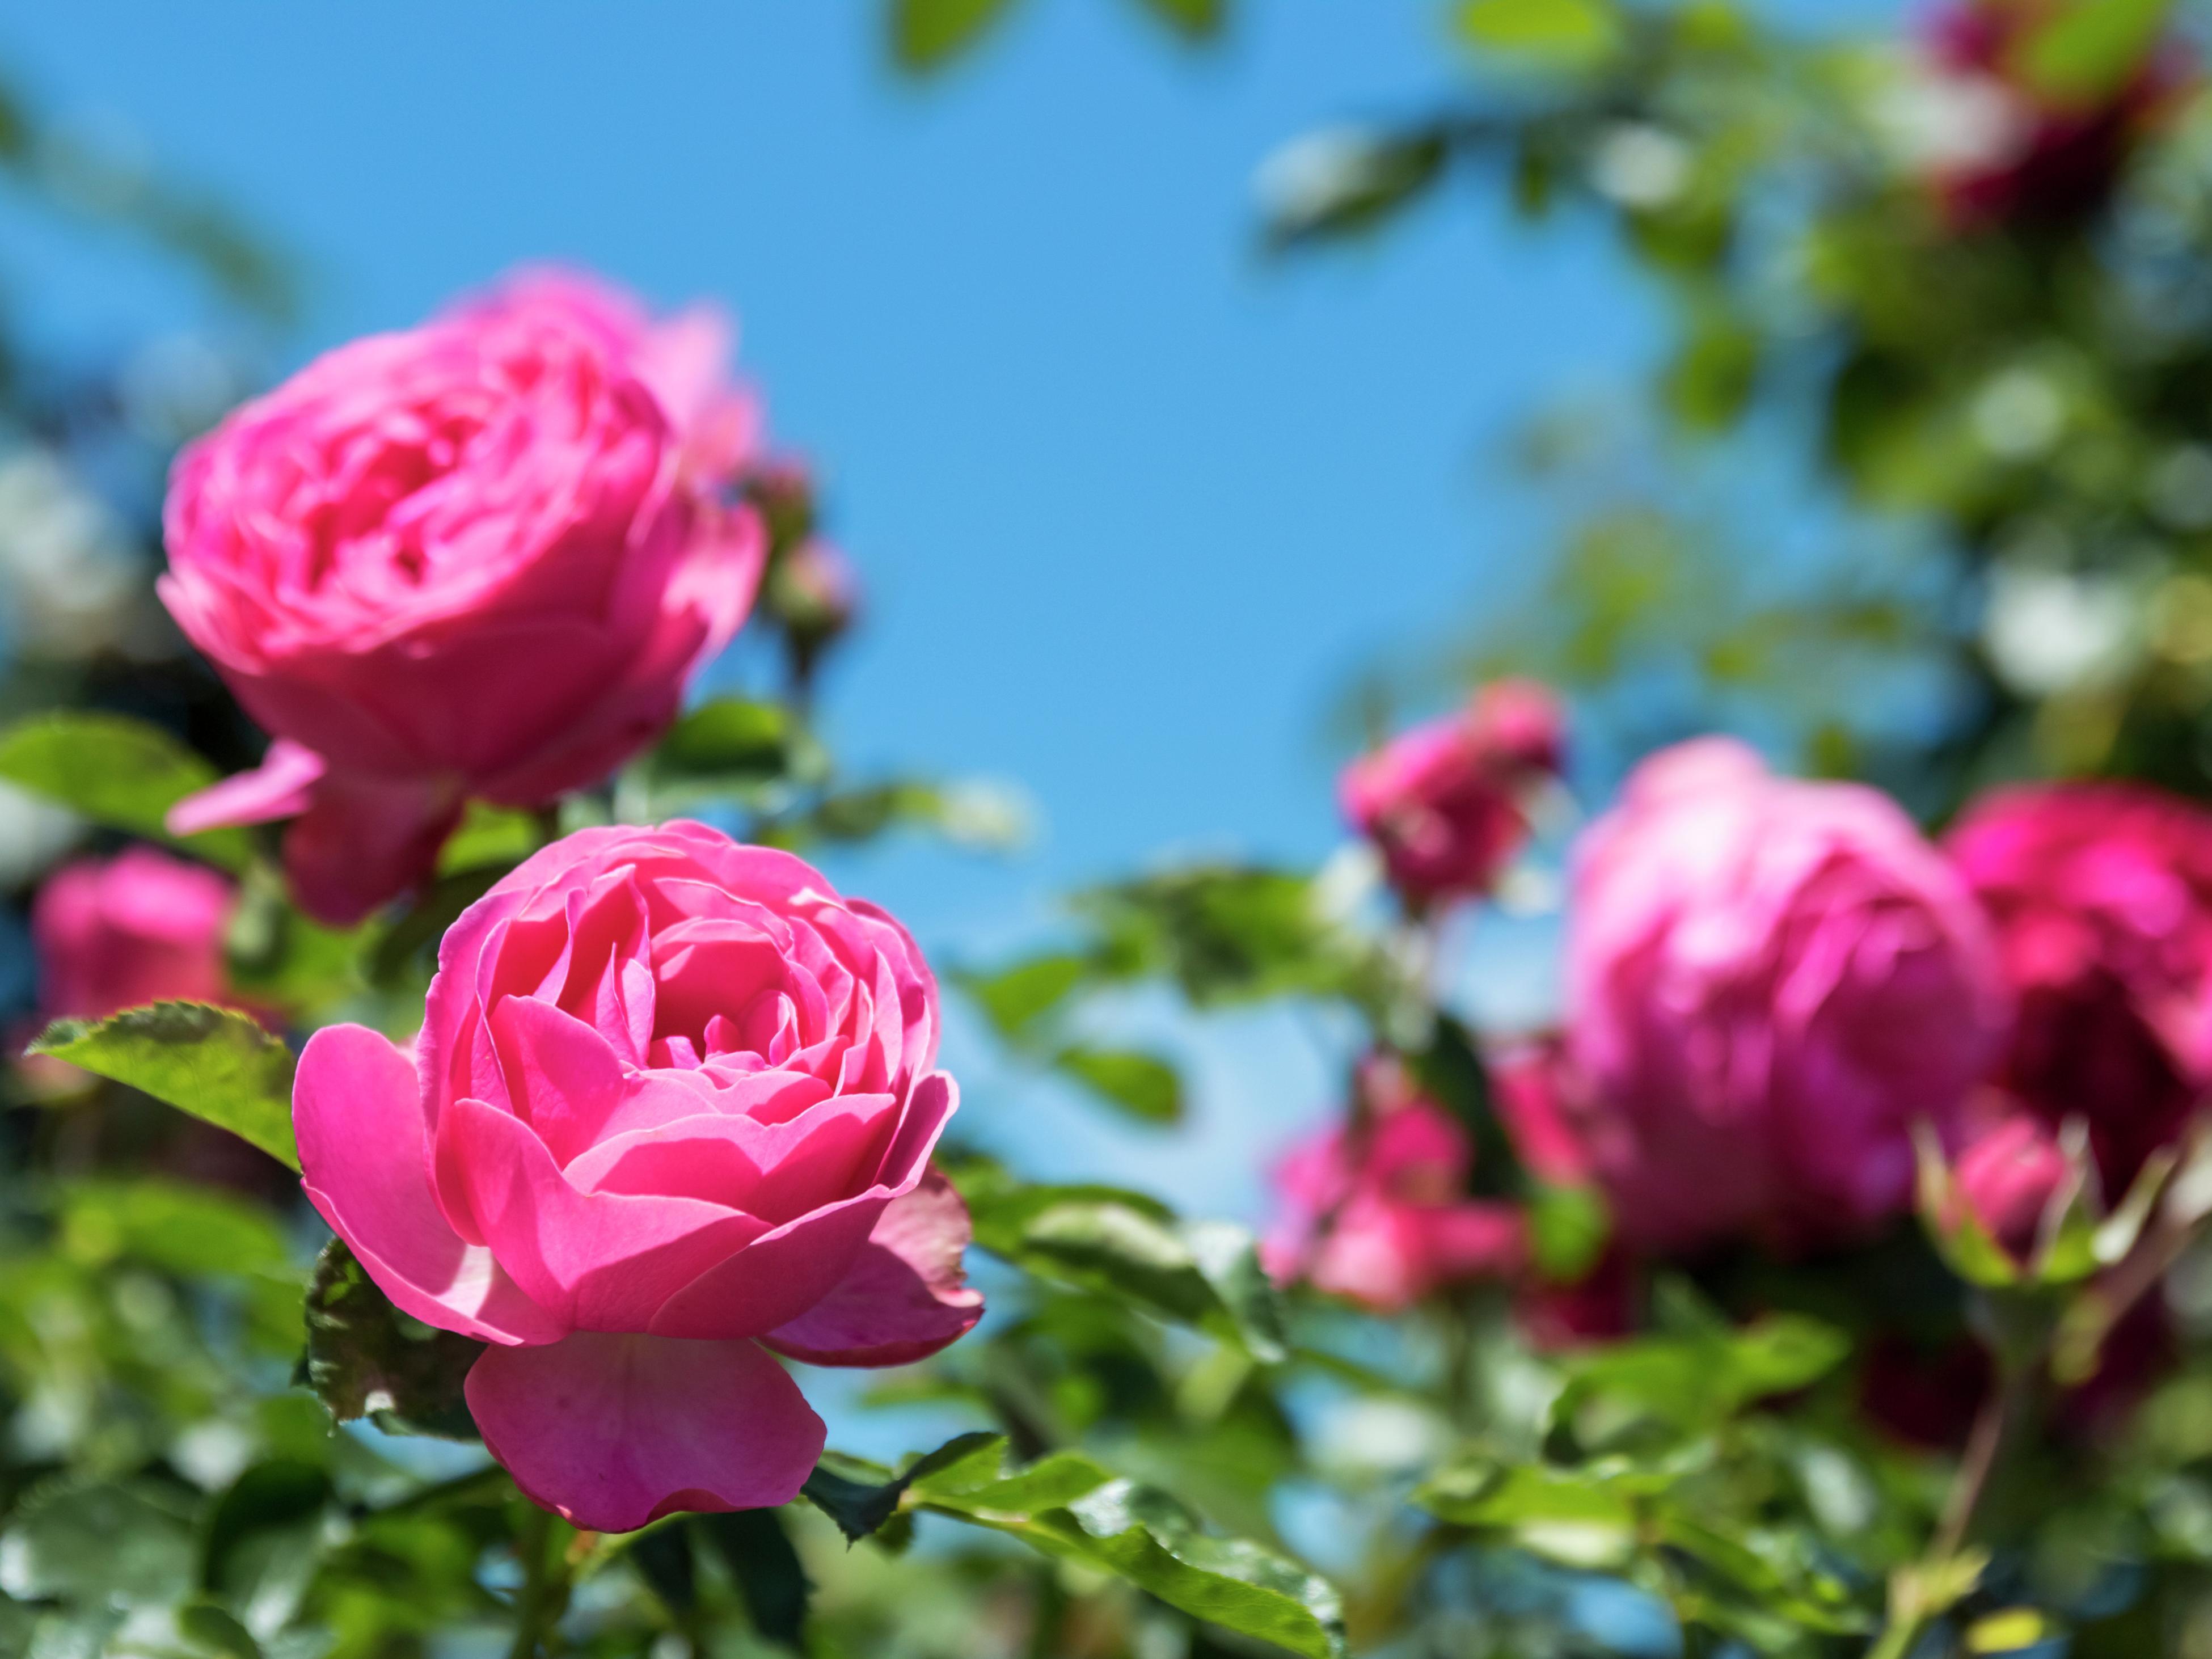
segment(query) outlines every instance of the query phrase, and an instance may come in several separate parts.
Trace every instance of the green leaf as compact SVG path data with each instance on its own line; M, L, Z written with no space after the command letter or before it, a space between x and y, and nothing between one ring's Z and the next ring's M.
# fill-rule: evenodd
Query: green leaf
M1455 13L1455 27L1463 38L1479 47L1526 57L1548 64L1567 66L1585 64L1604 57L1620 46L1624 31L1617 10L1602 0L1469 0Z
M1180 1075L1167 1062L1141 1052L1071 1046L1056 1055L1054 1064L1130 1115L1147 1123L1172 1124L1181 1121L1185 1106Z
M234 871L244 868L251 858L251 842L236 828L210 830L180 842L167 834L163 822L168 809L182 799L219 781L214 767L160 727L120 715L72 711L33 716L0 732L0 776L54 800L94 823L187 847L198 855Z
M1171 978L1191 1001L1202 1006L1298 994L1373 999L1379 964L1370 946L1330 922L1316 905L1310 879L1290 872L1250 866L1201 864L1077 895L1074 908L1097 929L1095 960L1103 976L1124 980Z
M1700 307L1689 325L1678 351L1665 372L1662 389L1668 405L1686 426L1698 432L1716 433L1734 426L1748 404L1756 385L1763 346L1758 334L1717 302Z
M1226 0L1137 0L1138 6L1188 42L1209 40L1220 33L1227 20L1228 9Z
M219 1497L204 1522L200 1573L201 1589L230 1611L251 1614L264 1631L289 1620L304 1599L322 1556L323 1526L333 1492L329 1477L320 1467L296 1459L276 1459L252 1465Z
M653 1526L629 1535L625 1554L647 1583L680 1620L696 1606L696 1571L690 1528L681 1524Z
M195 1646L234 1659L263 1659L263 1649L234 1615L213 1601L196 1601L179 1608L175 1618L179 1632Z
M56 1058L132 1087L246 1139L296 1170L300 1165L291 1122L291 1088L295 1060L286 1046L246 1014L194 1002L161 1002L94 1020L57 1019L31 1046L30 1052Z
M1258 1261L1251 1235L1227 1222L1180 1223L1167 1208L1142 1195L1098 1186L1034 1186L1021 1184L992 1166L973 1164L948 1169L970 1211L976 1244L1028 1272L1130 1304L1158 1317L1196 1327L1237 1345L1262 1362L1278 1361L1285 1352L1281 1301Z
M1027 959L993 974L955 972L953 980L980 1007L1000 1036L1010 1041L1021 1039L1043 1016L1061 1005L1084 978L1087 964L1083 957L1071 953L1052 953Z
M776 1510L754 1510L696 1516L690 1524L720 1555L742 1594L756 1630L764 1640L797 1652L805 1652L805 1629L811 1587Z
M888 15L889 43L893 63L908 73L926 73L940 70L975 46L1009 9L1010 0L891 0Z
M468 802L462 821L441 848L437 869L441 875L489 866L509 869L537 850L540 841L539 822L532 812L494 806L479 799Z
M1600 1349L1570 1362L1567 1383L1553 1406L1554 1422L1576 1425L1578 1432L1601 1439L1615 1426L1651 1419L1686 1433L1717 1425L1758 1401L1807 1387L1832 1370L1849 1353L1849 1338L1830 1326L1802 1316L1784 1314L1765 1316L1738 1330L1720 1329L1642 1338Z
M212 1188L149 1178L132 1181L90 1181L70 1183L63 1190L59 1240L70 1258L94 1268L125 1258L179 1276L291 1273L292 1253L283 1231L266 1209Z
M1252 1541L1212 1534L1177 1500L1160 1490L1115 1477L1079 1453L1058 1453L1011 1473L995 1467L996 1454L986 1451L913 1483L913 1496L929 1510L1013 1535L1046 1555L1107 1571L1195 1618L1314 1659L1340 1659L1345 1650L1340 1601L1333 1586L1290 1559Z
M836 1523L849 1542L855 1542L881 1529L898 1510L910 1483L962 1467L971 1459L986 1458L989 1470L996 1471L1005 1441L1002 1436L971 1431L912 1461L904 1472L895 1476L883 1467L834 1453L827 1454L803 1486L802 1493Z
M1439 1470L1414 1491L1412 1501L1443 1520L1468 1528L1505 1529L1577 1528L1620 1534L1620 1546L1629 1545L1641 1501L1666 1490L1673 1476L1631 1471L1620 1460L1607 1460L1572 1468L1540 1464L1506 1464L1484 1458L1465 1458Z
M397 1310L374 1283L342 1240L332 1239L319 1256L305 1307L307 1341L300 1376L340 1423L366 1418L387 1432L459 1439L477 1438L463 1391L464 1378L484 1346L468 1338L428 1327Z
M128 1606L169 1605L188 1592L193 1581L194 1553L188 1522L171 1493L148 1482L60 1483L33 1492L11 1515L0 1541L7 1555L8 1591L21 1599L54 1598L82 1602L118 1601Z
M2033 89L2055 102L2077 108L2101 106L2121 92L2155 48L2172 10L2172 0L2075 0L2025 33L2010 54L2009 67Z
M1266 243L1279 252L1306 243L1346 239L1374 231L1409 204L1441 176L1452 151L1446 137L1438 131L1419 130L1409 132L1332 131L1310 135L1277 151L1263 169L1259 182L1266 214Z
M777 703L727 696L708 700L687 713L671 728L647 759L647 774L657 793L672 790L684 793L742 793L786 782L814 783L827 776L827 756L789 708Z
M1545 1278L1557 1284L1577 1283L1598 1264L1610 1235L1610 1218L1601 1194L1591 1186L1535 1183L1528 1201L1528 1225L1535 1264Z

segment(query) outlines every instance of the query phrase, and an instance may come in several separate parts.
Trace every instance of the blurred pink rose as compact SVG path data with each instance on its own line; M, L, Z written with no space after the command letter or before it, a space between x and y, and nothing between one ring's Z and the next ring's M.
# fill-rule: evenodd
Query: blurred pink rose
M2078 219L2104 205L2136 145L2156 129L2197 77L2193 56L2172 37L2157 42L2112 91L2081 100L2068 100L2034 86L2016 61L2032 36L2068 14L2063 0L1954 0L1932 14L1926 29L1926 60L1949 118L1946 150L1931 161L1931 182L1947 217L1961 229L2019 222L2047 224Z
M2118 1198L2151 1152L2175 1139L2212 1084L2212 813L2173 796L2129 784L2071 784L2001 790L1974 803L1947 840L1947 850L1994 921L2003 969L2019 999L2021 1016L2000 1074L2006 1089L2053 1127L2073 1114L2086 1118L2106 1194Z
M2025 1264L2033 1254L2046 1212L2071 1173L2067 1158L2048 1130L2032 1116L2019 1115L2004 1118L1977 1137L1957 1160L1953 1174L1957 1193L1983 1229L2016 1261Z
M1273 1172L1279 1217L1261 1245L1262 1261L1279 1284L1304 1281L1379 1311L1395 1311L1455 1282L1516 1273L1526 1261L1525 1223L1516 1207L1465 1196L1473 1152L1466 1131L1443 1109L1423 1097L1393 1087L1370 1087L1365 1111L1347 1124L1330 1127L1292 1149Z
M723 385L703 322L649 326L627 301L574 279L537 276L412 331L363 338L321 357L274 392L244 406L179 458L167 502L165 604L275 741L261 769L229 779L173 809L174 830L294 817L284 854L296 897L319 919L346 924L426 878L467 796L528 808L599 780L654 738L677 712L690 673L727 641L749 608L765 548L756 514L721 501L717 471L735 463L739 394Z
M422 1321L492 1343L468 1375L466 1398L489 1448L535 1500L588 1529L627 1531L670 1511L774 1506L794 1496L823 1446L823 1428L774 1354L835 1366L903 1364L951 1343L980 1317L981 1297L963 1286L965 1207L927 1159L957 1099L951 1079L935 1069L939 997L932 974L905 930L874 906L840 898L819 873L788 854L737 843L704 825L677 822L657 830L586 830L542 850L497 884L447 933L413 1061L378 1033L348 1024L317 1031L301 1058L293 1108L307 1195L396 1304Z
M1709 738L1661 752L1636 769L1614 809L1589 827L1575 852L1566 948L1567 1062L1589 1153L1623 1235L1640 1249L1674 1251L1746 1234L1784 1246L1863 1233L1907 1203L1913 1182L1912 1121L1926 1116L1948 1133L1961 1104L2004 1041L2009 1010L1986 924L1959 877L1891 800L1868 787L1776 778L1745 745Z
M1346 767L1340 783L1340 801L1348 822L1378 847L1392 885L1416 905L1486 893L1525 842L1528 830L1525 804L1531 790L1560 769L1564 744L1559 703L1547 689L1531 682L1510 679L1487 686L1462 711L1413 727Z
M139 845L108 859L78 858L56 871L36 894L30 924L40 970L40 1009L46 1018L95 1018L159 1000L222 1001L228 991L223 942L236 897L231 882L214 871Z

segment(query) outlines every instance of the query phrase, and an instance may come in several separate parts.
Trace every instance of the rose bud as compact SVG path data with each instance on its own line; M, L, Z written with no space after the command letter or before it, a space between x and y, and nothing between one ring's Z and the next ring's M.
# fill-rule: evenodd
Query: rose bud
M2051 1127L2075 1115L2087 1120L2095 1160L2107 1194L2124 1193L2153 1152L2174 1143L2212 1083L2212 813L2179 798L2139 786L2098 783L2031 787L1996 792L1972 803L1945 847L1994 921L2002 968L2019 1000L2021 1016L1998 1073L2005 1090Z
M1529 681L1504 681L1485 688L1467 708L1410 729L1345 769L1339 792L1346 820L1380 850L1390 883L1417 909L1441 901L1486 894L1528 839L1528 797L1560 767L1563 744L1558 703L1547 690Z
M720 501L718 474L736 465L750 403L722 382L712 331L695 315L657 326L600 288L539 276L413 330L365 338L327 354L186 449L174 468L165 511L164 603L252 716L276 736L263 765L178 804L173 831L292 817L283 855L295 899L318 919L344 926L427 878L467 798L528 809L599 780L655 738L677 713L688 678L733 634L750 603L765 546L756 514Z
M1951 1176L1954 1190L1981 1229L2020 1266L2026 1267L2033 1257L2054 1200L2072 1183L2075 1170L2049 1131L2033 1117L2021 1114L2006 1118L1978 1136L1960 1157Z
M1573 854L1566 948L1566 1051L1583 1100L1583 1135L1622 1235L1645 1251L1679 1251L1747 1236L1785 1248L1863 1235L1908 1205L1914 1185L1913 1123L1924 1116L1947 1132L2006 1036L2009 1009L1986 923L1960 878L1891 800L1869 787L1777 778L1741 743L1710 738L1662 751L1630 776L1618 805L1588 829Z
M939 1027L937 983L907 932L875 906L845 899L799 859L682 821L657 829L587 829L541 850L498 882L445 934L414 1058L360 1025L328 1026L311 1037L299 1064L293 1111L307 1194L396 1306L428 1323L490 1343L467 1375L465 1398L489 1449L534 1500L587 1530L629 1531L666 1513L778 1505L794 1497L822 1450L825 1430L775 1356L842 1367L904 1364L945 1346L980 1317L981 1297L962 1285L967 1212L928 1158L957 1101L952 1079L933 1068Z

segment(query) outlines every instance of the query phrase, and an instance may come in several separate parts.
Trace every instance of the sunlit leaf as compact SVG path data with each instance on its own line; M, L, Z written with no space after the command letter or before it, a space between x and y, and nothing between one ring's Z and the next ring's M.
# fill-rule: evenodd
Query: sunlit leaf
M163 825L167 810L185 797L217 781L218 775L210 763L159 726L118 715L83 711L68 711L33 716L0 732L0 777L46 796L94 823L153 839L174 842ZM177 842L203 858L233 870L243 869L251 857L251 844L241 830L222 828Z
M1011 0L890 0L887 15L888 38L892 59L902 70L923 74L940 69L973 48L1011 7Z
M1462 36L1478 47L1559 64L1583 64L1605 56L1620 44L1623 32L1618 12L1604 0L1469 0L1455 12L1455 25Z
M1255 1542L1208 1533L1186 1507L1160 1490L1117 1477L1081 1454L1058 1452L1024 1468L994 1472L988 1455L971 1455L950 1468L914 1481L912 1496L927 1509L1013 1535L1047 1555L1107 1571L1192 1616L1313 1659L1339 1659L1345 1650L1340 1602L1334 1586L1295 1562Z
M1228 18L1228 0L1136 0L1139 9L1162 22L1176 34L1189 41L1203 41L1219 34Z
M1055 1055L1054 1064L1133 1117L1147 1123L1170 1124L1182 1121L1184 1103L1181 1077L1170 1065L1152 1055L1134 1051L1073 1046Z
M246 1014L201 1003L161 1002L95 1020L55 1020L31 1047L31 1052L61 1060L139 1090L246 1139L296 1170L299 1165L291 1120L291 1085L295 1060L285 1045Z

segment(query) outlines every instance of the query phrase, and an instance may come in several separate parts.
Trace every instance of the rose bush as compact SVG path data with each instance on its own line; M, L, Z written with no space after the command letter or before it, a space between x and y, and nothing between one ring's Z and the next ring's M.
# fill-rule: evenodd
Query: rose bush
M2108 1194L2116 1200L2152 1152L2174 1139L2212 1082L2212 812L2146 787L2072 783L2003 790L1978 800L1946 840L1947 850L1994 921L2003 969L2020 1001L2021 1016L1998 1074L2008 1091L2054 1127L2070 1114L2084 1116Z
M1892 800L1865 787L1778 779L1742 744L1711 738L1662 750L1630 776L1617 805L1589 827L1575 850L1566 948L1565 1086L1623 1235L1642 1248L1665 1252L1745 1236L1788 1246L1859 1233L1905 1206L1913 1185L1912 1121L1924 1115L1948 1130L2004 1038L2009 1010L1988 927L1963 882Z
M773 1354L830 1365L900 1364L935 1351L974 1325L981 1299L961 1283L967 1212L927 1160L957 1100L952 1079L933 1068L939 1031L938 988L912 939L873 906L844 899L799 859L681 822L657 829L588 829L540 851L495 885L445 936L414 1056L362 1026L327 1026L310 1039L297 1071L295 1121L307 1194L396 1305L426 1322L492 1344L468 1373L466 1398L488 1446L535 1499L585 1528L626 1531L668 1511L776 1505L793 1497L822 1450L824 1429Z
M1563 759L1562 723L1557 702L1547 690L1530 681L1502 681L1486 687L1465 709L1406 731L1346 769L1339 788L1345 817L1378 848L1392 885L1415 907L1486 892L1522 847L1528 836L1527 797L1543 780L1558 773Z
M749 403L721 381L716 341L698 318L658 330L605 289L541 276L413 330L362 339L324 356L274 392L240 408L178 459L164 515L169 567L159 591L178 623L275 740L263 765L179 804L174 830L292 817L284 860L298 901L319 919L349 923L428 875L467 797L528 808L603 778L672 719L690 673L726 642L746 615L765 549L757 514L721 500L718 486L750 440Z
M46 1018L94 1018L158 1000L222 1001L228 989L222 943L237 897L231 882L216 872L144 846L134 846L108 859L76 859L56 871L40 890L32 908L31 925L40 975L39 1006Z

